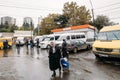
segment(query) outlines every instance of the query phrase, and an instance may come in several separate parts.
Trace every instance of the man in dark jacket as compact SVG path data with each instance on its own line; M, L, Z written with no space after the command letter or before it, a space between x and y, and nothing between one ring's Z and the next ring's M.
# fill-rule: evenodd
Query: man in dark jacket
M29 43L28 39L26 39L25 44L28 50L28 48Z
M7 40L3 42L3 48L4 50L8 49L9 45L8 46L8 41Z
M21 44L20 46L21 43L18 39L16 42L16 46L18 54L20 54L20 48Z
M39 39L37 39L37 43L35 44L37 44L37 48L39 48Z
M65 40L66 39L63 39L62 48L62 55L63 57L67 57L68 58L67 48L67 44Z
M8 51L7 51L9 46L8 43L8 41L6 39L3 43L4 55L4 57L8 57Z
M52 42L50 43L49 56L49 67L51 71L53 71L52 77L55 77L56 75L56 74L55 70L59 68L59 74L61 74L61 70L60 61L61 56L60 49L58 46L55 46L54 42Z
M31 48L35 47L34 46L34 43L32 39L31 38L30 43Z

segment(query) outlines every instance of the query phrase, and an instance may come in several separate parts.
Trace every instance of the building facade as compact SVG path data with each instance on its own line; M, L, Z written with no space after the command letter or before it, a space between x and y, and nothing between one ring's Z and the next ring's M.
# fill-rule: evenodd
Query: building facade
M26 25L26 23L30 24L34 22L33 21L31 17L25 17L23 21L23 23L25 23Z
M5 17L1 17L1 24L4 24L2 25L6 24L7 21L8 25L15 25L16 23L16 19L12 17L6 16Z
M98 30L97 32L97 29L95 27L88 24L85 25L73 26L72 27L62 28L51 30L51 32L53 32L55 34L60 34L73 33L85 33L88 40L94 40L96 38Z
M14 36L12 37L33 37L33 31L23 31L15 30L14 32Z

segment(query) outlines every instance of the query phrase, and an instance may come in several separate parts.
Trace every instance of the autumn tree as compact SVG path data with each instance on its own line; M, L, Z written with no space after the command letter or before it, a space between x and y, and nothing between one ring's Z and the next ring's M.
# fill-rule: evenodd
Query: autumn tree
M0 28L0 32L14 32L14 30L19 29L17 28L19 27L14 24L10 24L6 21L3 25L3 23L1 23Z
M105 26L113 25L117 23L115 23L110 21L110 19L106 16L102 15L98 15L94 21L95 22L93 22L90 24L96 27L97 27L98 31L99 30Z
M89 10L87 10L85 6L78 6L76 2L72 2L70 3L68 2L64 4L63 12L63 16L64 15L68 18L68 22L67 26L73 26L85 24L89 22L91 18L91 16Z
M54 21L55 18L58 17L58 14L49 14L47 17L43 18L41 22L40 33L41 35L46 34L50 34L52 29L56 29L57 27L55 22Z
M57 16L54 20L54 21L58 27L62 28L66 27L68 20L68 18L67 17L63 15L61 15Z

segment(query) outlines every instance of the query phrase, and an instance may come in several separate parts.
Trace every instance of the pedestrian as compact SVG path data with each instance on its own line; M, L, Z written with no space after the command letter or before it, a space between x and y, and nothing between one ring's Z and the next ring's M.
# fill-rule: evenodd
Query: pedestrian
M8 46L8 41L6 39L3 43L3 49L6 50L7 50L9 45Z
M8 45L9 47L8 42L6 39L3 43L4 55L4 57L7 57L8 55Z
M31 38L30 43L31 48L35 47L34 46L34 43L32 39Z
M29 53L29 49L28 48L29 44L29 40L27 38L25 41L26 48L26 52L27 56Z
M17 53L20 54L20 48L21 44L20 46L21 43L18 39L16 42Z
M29 42L27 38L25 41L26 41L25 44L28 50L28 48Z
M68 58L67 45L66 41L67 40L63 39L62 48L62 53L63 59L64 57Z
M51 42L50 44L49 53L49 57L48 55L49 59L49 67L51 71L53 71L52 77L55 77L56 75L56 71L55 70L59 69L59 75L61 75L61 67L60 63L61 55L60 49L57 45L56 46L54 42Z
M37 39L37 43L35 44L37 44L37 48L39 48L39 39Z

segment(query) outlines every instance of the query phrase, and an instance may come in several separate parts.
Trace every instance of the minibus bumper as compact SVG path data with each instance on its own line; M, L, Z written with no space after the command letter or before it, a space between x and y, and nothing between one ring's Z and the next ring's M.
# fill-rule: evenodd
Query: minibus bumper
M120 61L120 54L111 54L107 53L97 52L93 51L93 52L95 55L95 56L100 58L101 59L107 60L110 61Z

